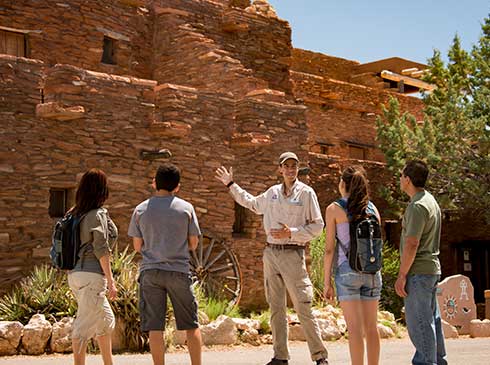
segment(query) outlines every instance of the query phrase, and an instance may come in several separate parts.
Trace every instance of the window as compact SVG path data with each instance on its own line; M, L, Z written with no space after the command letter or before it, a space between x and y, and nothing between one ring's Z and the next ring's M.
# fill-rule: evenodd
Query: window
M61 188L50 188L49 211L49 217L56 218L63 217L68 209L68 200L69 190Z
M110 64L114 65L117 64L116 59L116 40L106 36L104 36L103 43L103 53L101 62L106 64Z
M27 44L25 34L9 31L4 30L0 30L0 54L6 54L19 57L27 57Z
M233 227L233 233L236 234L240 234L244 233L245 213L245 208L237 203L235 201L235 209L234 207L235 213L235 221Z
M319 144L320 149L320 153L325 155L329 154L329 145L325 144Z
M362 147L357 146L349 145L349 157L353 159L364 160L366 159L366 149Z

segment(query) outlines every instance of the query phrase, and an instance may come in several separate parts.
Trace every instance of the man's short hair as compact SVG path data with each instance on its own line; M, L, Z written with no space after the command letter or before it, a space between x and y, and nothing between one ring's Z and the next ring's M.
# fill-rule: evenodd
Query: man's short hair
M176 165L169 163L164 164L160 165L156 173L155 177L156 189L159 190L165 190L170 192L174 190L178 185L180 181L180 169Z
M412 160L407 162L403 170L403 175L409 177L413 185L418 188L424 188L427 180L429 171L428 172L428 167L426 163L420 160Z

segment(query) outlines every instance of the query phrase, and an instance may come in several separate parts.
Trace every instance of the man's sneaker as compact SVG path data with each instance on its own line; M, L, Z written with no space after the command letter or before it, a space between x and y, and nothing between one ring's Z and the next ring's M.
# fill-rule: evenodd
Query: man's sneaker
M324 358L326 359L322 359L316 360L316 365L328 365L329 363L328 364L328 359Z
M288 360L281 360L274 358L272 358L270 362L265 365L288 365Z

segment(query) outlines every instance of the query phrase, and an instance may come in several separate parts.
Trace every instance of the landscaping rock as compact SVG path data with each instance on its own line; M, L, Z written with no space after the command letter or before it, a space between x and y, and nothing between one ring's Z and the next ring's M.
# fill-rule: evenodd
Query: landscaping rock
M261 339L259 333L256 329L252 328L251 328L244 331L241 336L241 340L246 343L248 343L252 345L257 346L261 345Z
M317 319L317 323L320 331L321 338L324 340L331 341L336 340L342 337L342 333L338 327L337 324L336 320Z
M173 339L172 343L175 345L179 345L182 346L186 344L186 331L182 330L175 330L173 334Z
M474 299L474 288L469 278L463 275L454 275L444 279L443 281L438 284L437 294L437 298L441 314L441 318L457 328L460 335L469 334L470 332L470 322L475 319L477 315L476 310L476 305Z
M207 325L201 327L201 332L204 344L208 346L211 345L227 345L236 344L238 337L238 333L237 328L235 324L232 319L224 315L221 315L214 321Z
M72 350L71 335L72 331L72 327L74 319L70 317L64 317L60 321L53 324L52 329L52 333L50 343L50 347L52 352L61 353L71 352ZM114 341L113 343L113 349L114 347Z
M0 321L0 356L9 355L15 355L22 335L24 326L20 322L16 321Z
M25 352L30 355L38 355L44 353L46 347L51 334L52 329L52 325L45 318L44 314L35 314L24 328L22 339L22 347Z
M288 336L289 340L294 341L306 341L306 340L303 329L301 325L302 324L294 324L289 326L289 334Z
M258 330L260 329L260 322L261 321L244 318L231 318L238 330L247 331L249 331L253 329Z
M442 325L443 333L445 338L457 338L459 337L457 329L453 326L444 320L442 320Z
M388 326L378 323L377 325L379 334L381 339L391 338L395 337L395 333L394 333L393 329Z
M479 320L472 320L470 323L470 336L474 338L477 337L490 337L490 320L488 319L484 319L483 321Z
M126 340L126 336L125 329L126 331L126 326L124 322L121 318L117 317L116 316L116 320L115 327L111 335L112 343L112 349L115 351L120 351L125 349Z

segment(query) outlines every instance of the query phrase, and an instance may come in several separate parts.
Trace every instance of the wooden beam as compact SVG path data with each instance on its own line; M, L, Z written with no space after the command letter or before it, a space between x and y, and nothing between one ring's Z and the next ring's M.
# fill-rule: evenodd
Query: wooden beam
M385 79L397 82L403 81L404 84L416 87L424 90L431 91L435 89L435 86L426 82L422 81L418 79L407 76L401 75L390 71L384 70L381 73L381 77Z
M419 70L421 71L417 71L410 74L410 77L417 78L419 78L423 76L426 72L425 70Z
M403 69L401 72L402 75L409 75L419 70L419 69L415 67L413 68Z

